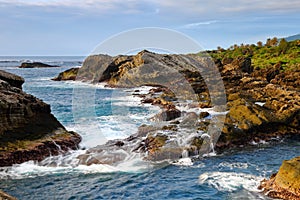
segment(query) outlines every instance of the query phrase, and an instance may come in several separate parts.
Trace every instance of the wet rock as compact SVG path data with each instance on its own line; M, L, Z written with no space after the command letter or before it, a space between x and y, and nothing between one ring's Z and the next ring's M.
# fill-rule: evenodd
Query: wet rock
M191 129L196 127L197 125L199 116L194 112L190 112L186 114L185 113L185 117L184 115L183 118L180 124L180 128L181 127L191 128Z
M201 120L202 119L208 117L210 114L207 112L201 112L199 116Z
M181 111L177 110L179 109L171 108L173 109L166 109L162 111L155 116L154 116L153 120L156 121L170 121L175 119L181 116Z
M76 158L79 160L78 164L84 165L101 164L115 165L122 161L123 161L127 158L128 154L129 153L121 149L116 150L116 149L108 145L103 145L105 146L98 146L88 150L85 154L80 155Z
M264 193L268 196L273 198L277 198L289 200L299 200L300 198L300 157L297 157L290 160L284 160L277 174L273 174L270 178L269 180L264 180L260 183L259 189L263 189L263 193Z

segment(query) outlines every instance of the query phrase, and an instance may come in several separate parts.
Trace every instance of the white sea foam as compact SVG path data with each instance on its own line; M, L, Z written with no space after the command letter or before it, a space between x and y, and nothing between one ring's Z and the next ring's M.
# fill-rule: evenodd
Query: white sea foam
M143 124L148 124L152 123L148 120L155 114L155 110L147 113L143 113L143 115L139 114L124 113L124 115L113 113L115 115L103 116L96 117L93 119L89 119L81 118L76 120L75 125L71 127L67 127L68 130L72 130L79 133L82 137L82 141L81 145L87 148L93 147L98 145L103 144L108 140L117 139L123 139L130 136L138 131L138 127Z
M189 157L185 158L182 158L177 161L176 161L172 163L173 165L184 166L192 166L193 164L192 160L190 159L192 158L187 158Z
M248 163L232 162L234 163L228 162L223 162L219 164L219 167L227 167L231 169L247 169L249 167Z
M108 140L117 139L123 139L130 136L138 131L138 127L143 124L151 124L149 119L159 111L159 107L146 105L141 103L141 98L133 95L131 95L135 92L140 94L144 94L148 93L151 87L142 87L140 88L136 88L124 91L125 90L121 90L115 89L110 97L105 97L102 101L111 102L111 115L96 116L97 105L93 105L88 111L87 108L82 109L82 106L86 107L87 101L82 101L82 99L76 100L73 106L77 112L74 114L75 126L73 127L68 127L68 129L72 130L79 133L82 137L82 141L81 145L87 148L93 147L104 143ZM90 102L91 104L95 102Z
M254 141L254 140L250 142L250 144L255 146L258 145L266 145L270 143L264 140L260 140L257 142Z
M224 111L220 112L221 111L216 111L216 109L214 107L210 108L200 108L196 106L189 106L192 104L184 104L180 103L182 104L176 104L176 107L181 111L189 112L193 112L197 114L198 115L202 112L207 112L212 116L225 115L229 112L228 111Z
M199 177L199 184L207 184L215 188L220 191L225 191L232 192L241 189L245 189L249 191L257 192L259 191L257 188L260 182L263 178L264 177L260 177L248 174L243 173L225 172L208 172L201 174Z
M58 166L54 167L50 166L43 166L39 165L32 161L29 161L24 163L10 167L1 168L0 171L0 179L8 179L6 178L15 179L19 179L28 178L47 175L56 174L75 173L73 172L84 173L107 173L111 172L122 171L119 169L109 165L99 164L93 164L89 166L85 165L79 165L75 167L69 166Z
M123 172L142 172L153 168L153 166L148 162L143 161L139 155L137 154L128 155L125 161L115 166L104 164L98 164L86 165L78 164L77 156L85 153L85 149L71 152L67 155L61 155L57 156L49 157L44 160L40 162L29 161L21 164L16 164L10 167L0 167L0 179L15 179L32 178L34 177L55 174L80 173L85 173L83 174L92 173L100 173Z

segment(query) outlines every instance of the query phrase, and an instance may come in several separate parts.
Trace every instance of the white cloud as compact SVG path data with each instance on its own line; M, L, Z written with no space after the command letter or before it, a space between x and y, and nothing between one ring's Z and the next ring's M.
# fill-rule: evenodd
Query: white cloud
M56 7L67 8L73 8L86 10L86 9L90 10L105 11L113 11L117 9L118 10L123 12L121 13L133 13L139 11L136 7L140 1L136 0L130 0L126 1L118 0L0 0L0 5L5 6L16 6L37 7L47 7L52 8L50 7L58 8Z
M298 12L300 9L300 0L271 0L267 1L257 0L222 0L224 1L216 0L212 0L208 1L204 0L188 0L182 1L166 0L160 1L162 0L153 0L163 8L172 12L180 12L192 15L201 15L206 14L211 16L214 15L231 14L245 12L263 12L261 11L269 12L267 11L275 12L273 11L280 12L287 12L293 11Z
M187 29L200 27L200 26L213 24L219 22L216 20L212 20L210 21L205 21L193 23L190 23L183 26L182 28L186 28Z
M109 9L113 8L119 5L127 5L129 8L131 5L142 4L151 4L156 5L163 8L168 9L179 8L176 10L171 10L174 12L201 12L226 11L231 12L252 10L256 9L277 10L299 10L300 6L300 0L271 0L267 1L255 0L212 0L208 1L204 0L187 0L183 1L167 0L0 0L1 4L24 6L58 6L75 7L84 8L103 7Z
M203 0L187 0L183 1L169 0L0 0L0 7L7 6L24 6L47 7L75 8L89 11L106 12L127 13L127 14L149 12L156 14L179 17L178 19L192 16L197 17L201 16L203 20L207 19L223 17L225 16L250 12L258 12L262 13L269 12L279 12L283 13L296 12L300 10L300 0L271 0L267 1L257 0L209 0L211 1Z

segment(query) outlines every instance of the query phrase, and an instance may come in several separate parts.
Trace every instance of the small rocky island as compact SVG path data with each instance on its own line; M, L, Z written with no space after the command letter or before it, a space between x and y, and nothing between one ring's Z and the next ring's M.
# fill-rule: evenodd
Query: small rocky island
M57 155L65 152L71 149L77 149L82 138L77 133L68 131L62 125L51 113L50 105L47 104L35 97L22 91L23 78L13 74L0 70L0 153L0 167L9 166L31 160L41 161L43 159L51 155Z
M21 68L48 68L57 67L61 67L56 65L51 65L39 62L24 62L18 67Z

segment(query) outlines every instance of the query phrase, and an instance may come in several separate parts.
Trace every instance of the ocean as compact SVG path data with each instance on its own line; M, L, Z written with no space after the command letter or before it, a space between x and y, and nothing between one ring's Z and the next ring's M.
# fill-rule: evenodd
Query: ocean
M57 82L50 80L61 72L72 67L80 66L85 57L60 56L54 57L0 57L0 69L22 76L25 80L23 87L24 91L33 95L51 105L52 112L56 117L67 129L78 132L83 138L80 150L70 152L66 155L47 158L43 163L53 163L42 165L31 161L10 167L0 168L0 189L20 199L71 199L189 199L217 200L230 199L267 199L257 188L261 180L268 177L278 170L283 160L299 156L300 148L299 140L288 139L268 143L263 141L248 146L225 151L221 154L207 156L195 161L185 160L181 163L154 163L140 162L135 159L130 159L118 166L101 165L81 166L72 166L72 159L86 150L110 139L124 138L136 132L140 125L150 123L148 119L158 112L158 107L143 105L138 97L132 95L135 90L148 91L147 87L131 89L115 89L107 88L102 85L91 85L80 82ZM43 68L23 69L17 68L23 61L37 61L49 64L63 66L58 68ZM78 114L74 115L74 97L86 98L87 108ZM79 89L85 91L84 95L78 93Z

